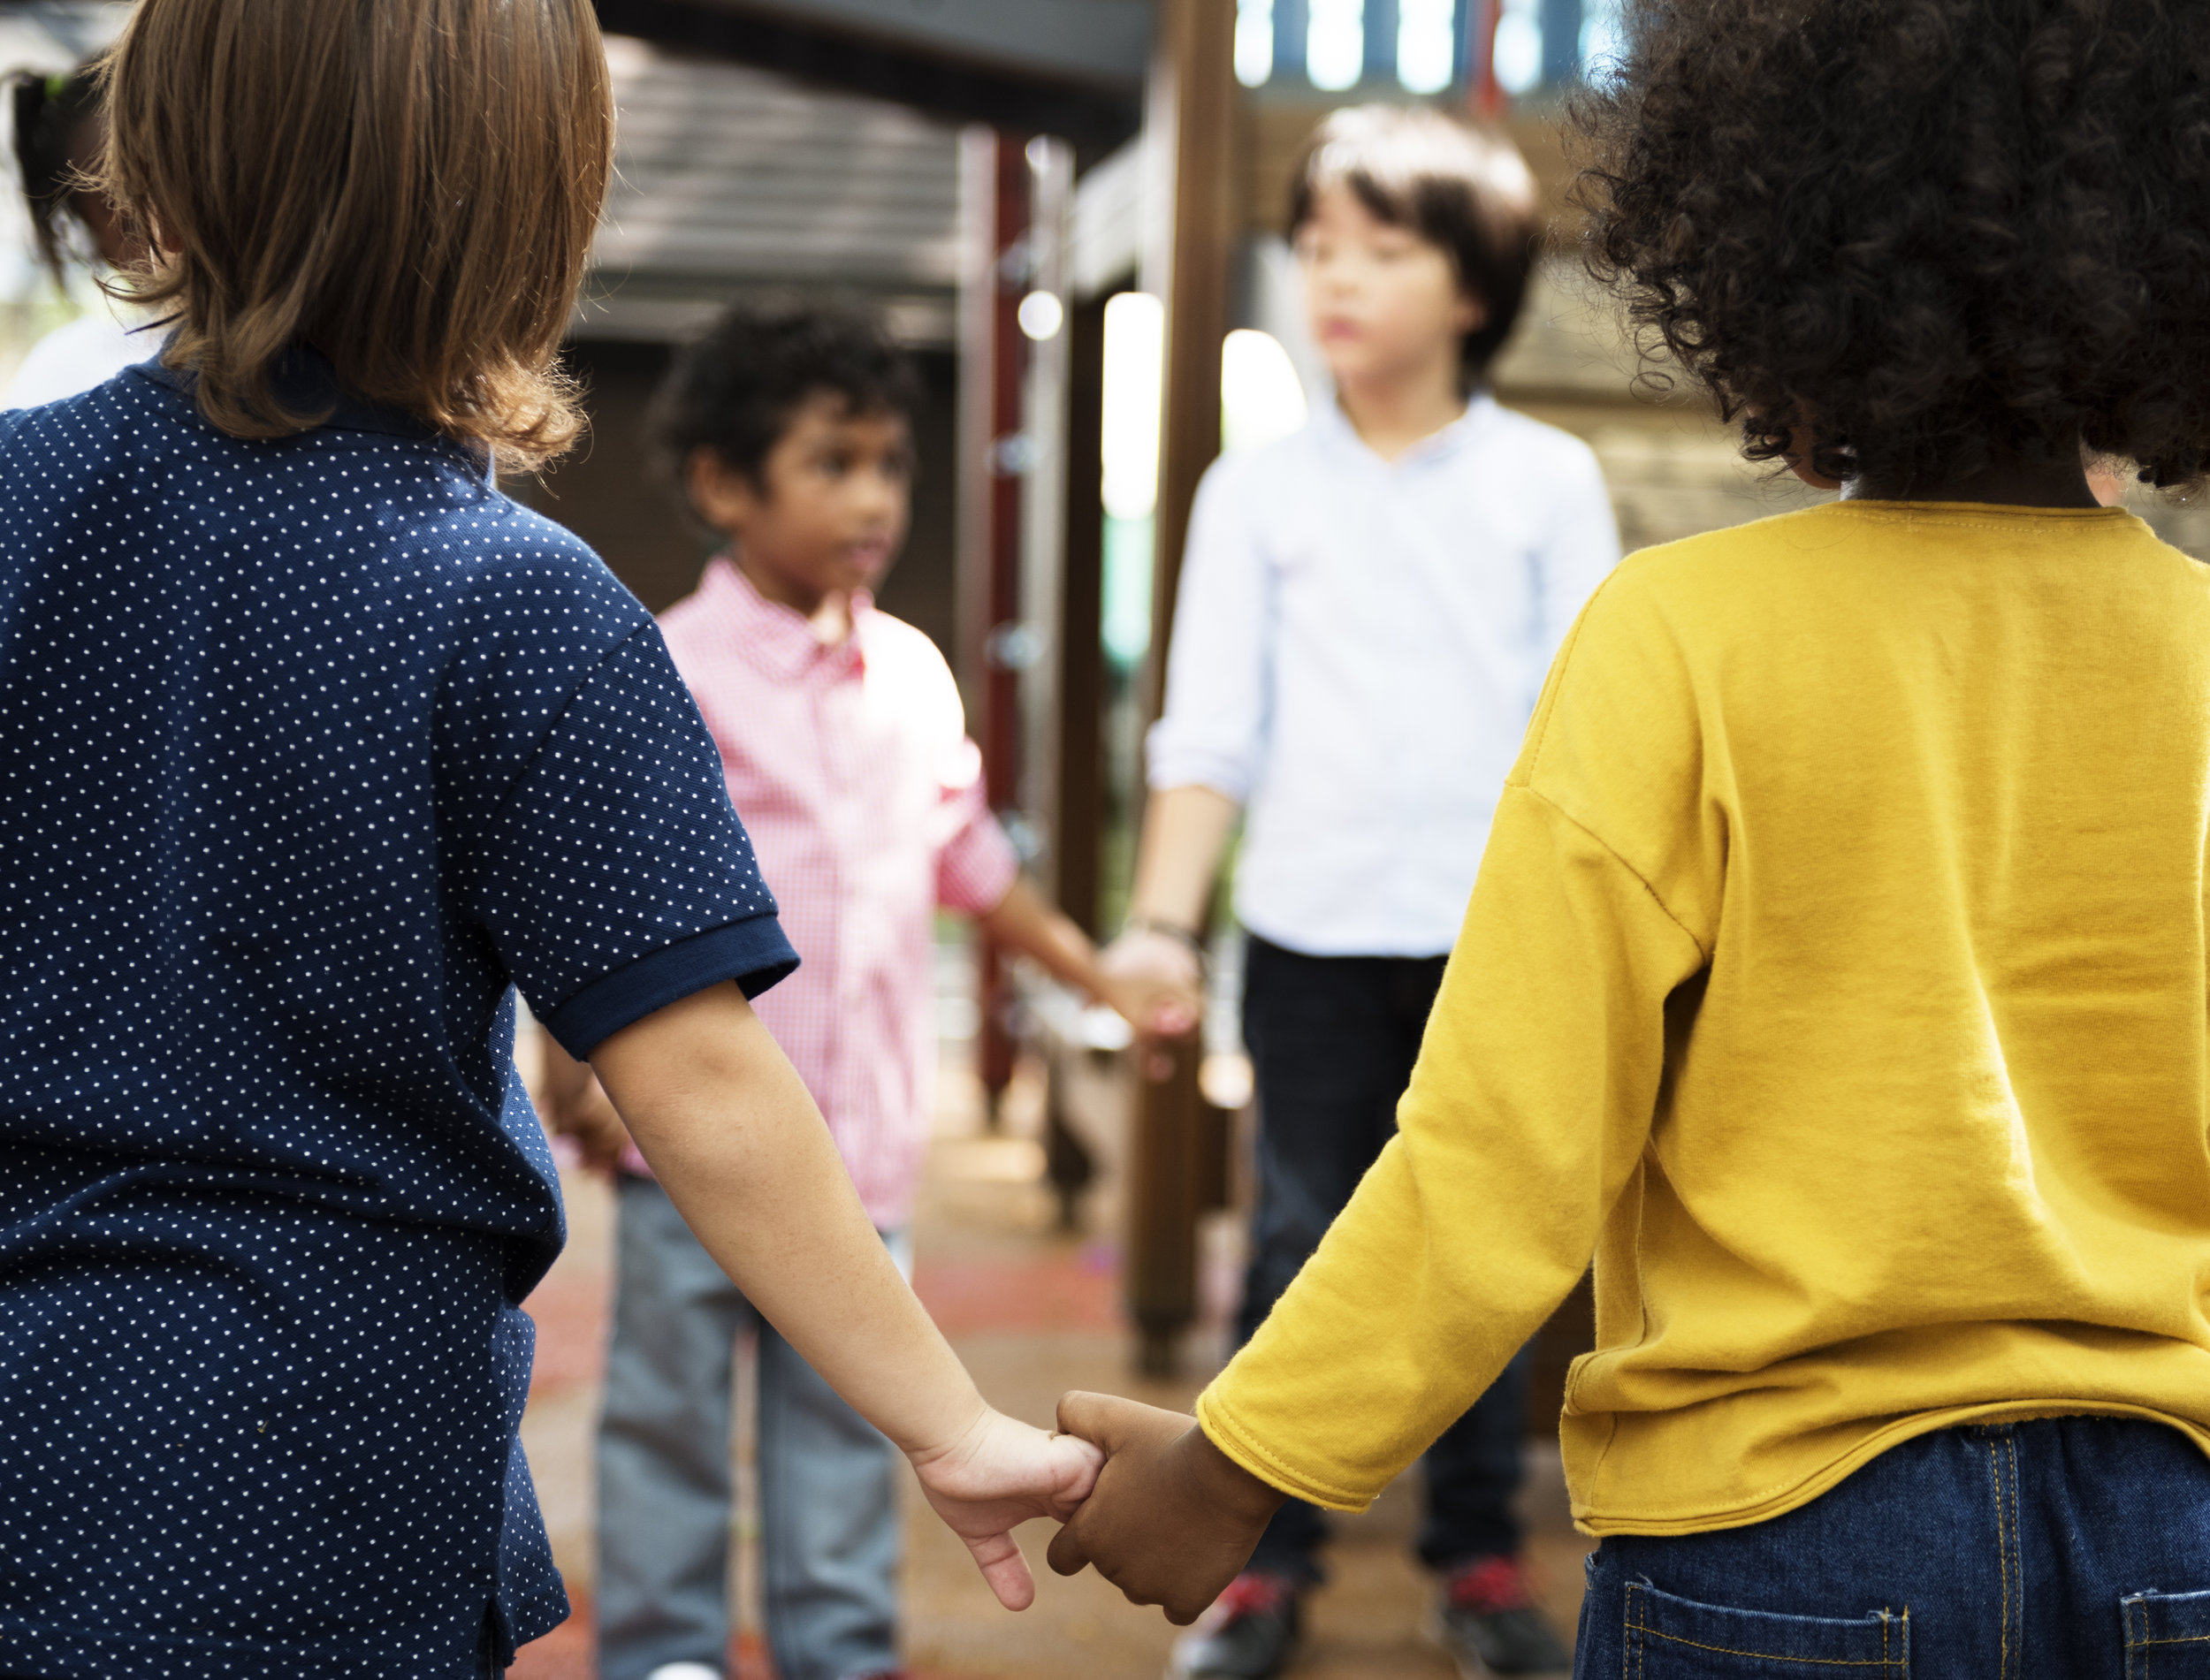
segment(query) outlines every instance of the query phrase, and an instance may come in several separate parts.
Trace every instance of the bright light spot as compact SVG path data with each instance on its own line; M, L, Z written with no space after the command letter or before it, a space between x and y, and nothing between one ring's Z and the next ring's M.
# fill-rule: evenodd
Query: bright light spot
M1315 87L1331 92L1353 87L1362 79L1365 68L1365 22L1363 0L1309 0L1306 59L1308 78Z
M1275 26L1273 0L1238 0L1234 43L1234 69L1239 83L1246 87L1261 87L1271 79L1274 65L1274 42Z
M1055 337L1063 324L1064 310L1060 299L1051 292L1040 290L1029 293L1021 301L1017 311L1017 323L1025 335L1032 340L1043 341Z
M1159 298L1131 291L1110 298L1105 308L1101 407L1103 499L1107 513L1116 520L1147 519L1156 506L1163 376L1163 308Z
M1497 84L1507 94L1517 97L1533 89L1541 80L1543 43L1543 30L1532 0L1505 0L1505 8L1497 21L1492 46L1492 63Z
M1277 339L1263 331L1241 328L1228 334L1223 343L1222 365L1223 448L1229 452L1260 446L1295 431L1306 422L1307 409L1302 387L1288 353Z
M1592 81L1604 80L1616 74L1627 49L1620 0L1589 0L1579 42L1583 77Z
M1254 1068L1247 1056L1233 1053L1215 1053L1205 1056L1200 1065L1199 1087L1208 1103L1232 1113L1239 1110L1252 1100L1254 1088Z
M1109 660L1121 672L1132 672L1140 666L1149 650L1155 560L1155 521L1151 515L1135 519L1107 518L1103 522L1103 566L1101 642Z
M1442 91L1451 84L1455 65L1455 0L1399 0L1397 50L1397 72L1399 82L1409 92L1426 95Z

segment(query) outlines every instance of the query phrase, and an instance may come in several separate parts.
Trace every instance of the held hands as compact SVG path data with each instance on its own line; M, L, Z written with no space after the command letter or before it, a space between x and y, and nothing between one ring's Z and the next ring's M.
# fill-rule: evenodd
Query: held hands
M1094 1492L1055 1537L1048 1549L1048 1563L1060 1575L1072 1575L1092 1564L1133 1603L1162 1605L1170 1623L1186 1625L1205 1610L1244 1566L1284 1495L1236 1464L1208 1441L1190 1417L1114 1396L1077 1392L1063 1395L1057 1409L1060 1429L1102 1449L1105 1467L1096 1474Z
M1195 1030L1202 1017L1204 993L1202 966L1193 946L1169 934L1139 927L1124 933L1101 954L1098 962L1103 1000L1118 1011L1142 1035L1155 1038L1179 1038Z
M1048 1434L985 1407L965 1432L943 1448L911 1456L928 1502L967 1546L999 1601L1009 1610L1025 1609L1034 1598L1034 1580L1010 1531L1021 1522L1043 1516L1064 1522L1091 1493L1105 1456L1097 1447L1071 1434Z

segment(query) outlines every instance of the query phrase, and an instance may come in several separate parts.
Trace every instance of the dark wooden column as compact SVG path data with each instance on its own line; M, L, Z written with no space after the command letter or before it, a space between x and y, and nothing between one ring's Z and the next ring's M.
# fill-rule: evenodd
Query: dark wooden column
M1238 87L1233 76L1234 7L1212 0L1160 0L1161 62L1154 77L1153 99L1166 103L1174 141L1172 239L1164 276L1165 362L1151 657L1147 670L1147 710L1155 718L1160 709L1185 540L1199 479L1220 451L1221 348L1225 334L1234 232L1232 195Z
M1100 937L1101 833L1104 813L1103 718L1105 690L1102 628L1103 539L1102 469L1103 298L1071 302L1067 320L1069 367L1063 581L1055 647L1060 664L1057 749L1059 764L1053 822L1055 895L1062 909L1094 937Z
M1224 0L1160 0L1158 53L1147 119L1155 138L1172 148L1171 243L1160 274L1145 277L1162 289L1166 308L1165 359L1151 654L1146 674L1146 712L1155 718L1160 708L1185 539L1198 482L1219 449L1221 347L1224 337L1233 233L1231 194L1238 94L1232 67L1235 8ZM1128 1293L1139 1335L1139 1365L1147 1374L1167 1374L1177 1364L1179 1338L1196 1316L1197 1223L1221 1177L1213 1159L1223 1130L1205 1110L1199 1083L1201 1038L1139 1051L1139 1092L1131 1151Z
M1022 475L1025 462L1022 396L1028 347L1017 315L1029 278L1022 253L1030 219L1031 172L1024 137L1000 131L995 137L992 200L990 301L986 377L989 394L988 483L983 519L979 673L981 711L979 731L988 801L994 811L1012 811L1020 805L1022 708L1019 668L1005 654L1005 632L1020 622ZM992 1124L1013 1071L1015 1046L1006 1022L1011 986L1003 953L987 937L977 940L979 1003L979 1070Z

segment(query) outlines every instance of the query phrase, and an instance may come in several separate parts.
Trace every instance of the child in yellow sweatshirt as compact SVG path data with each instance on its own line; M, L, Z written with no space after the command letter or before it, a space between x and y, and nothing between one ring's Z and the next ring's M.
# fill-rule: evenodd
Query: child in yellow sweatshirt
M2210 1671L2210 574L2090 493L2082 453L2122 455L2158 485L2199 483L2210 452L2210 57L2199 10L2145 0L1651 0L1631 15L1627 59L1589 95L1597 160L1583 179L1596 268L1744 431L1749 452L1843 490L1836 504L1642 552L1599 588L1559 656L1505 794L1393 1141L1258 1334L1199 1400L1196 1422L1099 1396L1069 1396L1061 1422L1113 1453L1093 1498L1053 1549L1187 1620L1230 1576L1280 1496L1361 1508L1477 1393L1596 1259L1598 1348L1574 1370L1562 1427L1575 1517L1603 1542L1591 1562L1575 1671L1587 1676L1928 1675L1967 1680Z

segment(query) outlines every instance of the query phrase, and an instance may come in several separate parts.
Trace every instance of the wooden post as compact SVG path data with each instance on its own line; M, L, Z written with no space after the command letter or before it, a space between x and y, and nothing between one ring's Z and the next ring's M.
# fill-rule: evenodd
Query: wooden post
M1138 1367L1146 1377L1169 1377L1177 1369L1180 1338L1197 1315L1197 1220L1205 1208L1201 1145L1205 1140L1199 1081L1202 1042L1195 1035L1179 1041L1138 1046L1139 1097L1127 1190L1132 1218L1127 1279L1131 1311L1139 1332Z
M1071 300L1067 314L1069 410L1066 440L1063 562L1055 650L1059 661L1057 763L1053 830L1055 896L1062 909L1094 937L1101 937L1101 833L1104 816L1103 724L1105 677L1102 642L1103 529L1102 468L1103 299Z
M1160 56L1149 96L1160 124L1157 140L1171 148L1172 167L1156 178L1171 183L1170 239L1155 279L1165 304L1165 363L1156 531L1152 646L1147 673L1147 711L1155 718L1163 696L1164 671L1188 521L1199 480L1220 451L1221 348L1225 334L1234 232L1231 206L1237 87L1233 74L1234 7L1215 0L1160 0Z
M1067 404L1061 553L1063 564L1055 649L1058 662L1057 774L1052 790L1053 887L1061 909L1094 938L1101 938L1102 830L1105 817L1104 749L1105 666L1102 642L1103 530L1102 471L1103 298L1078 300L1067 287ZM1062 1231L1078 1229L1081 1195L1097 1175L1097 1163L1065 1113L1062 1051L1048 1061L1045 1106L1046 1174L1055 1194Z
M1029 216L1030 170L1023 137L999 131L990 136L975 173L987 180L986 250L970 255L985 265L970 281L978 293L970 312L962 375L979 383L977 460L968 467L977 483L975 528L968 540L969 660L982 712L974 727L983 753L987 801L995 811L1013 810L1020 798L1021 696L1018 662L1007 657L1020 613L1022 475L1029 456L1022 425L1025 345L1017 315L1028 277L1022 255ZM1015 1048L1006 1022L1010 981L1002 954L987 938L977 938L978 1060L987 1118L994 1126L1012 1072Z
M1233 146L1237 102L1233 67L1234 7L1223 0L1159 0L1158 43L1147 111L1147 140L1156 148L1154 181L1170 193L1170 208L1158 224L1168 236L1163 248L1151 253L1145 280L1166 302L1165 360L1154 586L1153 635L1145 688L1147 715L1160 711L1184 544L1198 482L1219 449L1221 348L1225 331L1232 240ZM1180 1336L1196 1317L1196 1226L1212 1184L1203 1149L1214 1132L1204 1124L1199 1083L1202 1034L1177 1045L1140 1049L1129 1199L1128 1302L1139 1332L1139 1364L1145 1374L1164 1375L1175 1367Z

